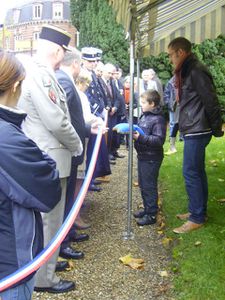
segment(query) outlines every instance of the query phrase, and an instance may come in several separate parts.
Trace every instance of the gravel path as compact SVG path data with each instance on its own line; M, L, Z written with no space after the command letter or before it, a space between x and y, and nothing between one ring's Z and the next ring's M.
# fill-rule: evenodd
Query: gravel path
M60 274L64 279L76 281L76 290L68 293L58 295L43 293L34 293L33 299L40 300L54 299L83 300L147 300L151 299L162 300L171 300L172 298L169 294L171 284L170 277L160 275L162 271L166 271L169 263L170 258L162 243L162 237L158 233L160 224L151 226L139 227L136 225L135 220L132 220L132 229L134 233L134 239L125 241L122 236L126 229L127 221L127 216L126 212L127 204L127 171L128 151L122 146L120 153L125 155L126 157L122 159L117 159L116 165L111 167L113 173L110 177L110 183L104 183L101 185L103 189L100 193L93 192L87 194L86 207L86 215L88 211L88 218L92 225L86 232L90 235L90 240L79 244L73 244L73 248L85 252L85 259L74 262L74 267L69 271ZM128 267L119 262L119 258L130 253L135 258L140 258L144 259L144 270L135 270ZM135 211L141 201L138 187L133 187L133 207ZM135 168L136 160L134 154L134 180L136 176Z

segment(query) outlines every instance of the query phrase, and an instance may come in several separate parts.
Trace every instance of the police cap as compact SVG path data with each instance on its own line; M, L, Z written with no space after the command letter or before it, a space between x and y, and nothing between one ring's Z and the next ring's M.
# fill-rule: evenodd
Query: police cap
M44 25L39 36L42 40L43 39L50 41L59 45L66 50L70 51L69 50L68 45L70 41L71 37L71 36L69 33L62 29L58 27L50 25Z
M95 48L96 50L96 54L97 60L101 60L102 59L102 55L103 51L101 49Z
M82 57L82 59L90 61L96 61L97 59L97 55L96 48L90 47L85 47L81 49Z

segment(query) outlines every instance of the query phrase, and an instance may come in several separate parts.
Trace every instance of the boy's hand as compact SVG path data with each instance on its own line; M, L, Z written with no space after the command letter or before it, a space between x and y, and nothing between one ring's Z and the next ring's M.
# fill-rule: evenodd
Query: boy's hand
M138 133L140 132L134 131L133 134L133 139L136 140L137 140L140 134Z

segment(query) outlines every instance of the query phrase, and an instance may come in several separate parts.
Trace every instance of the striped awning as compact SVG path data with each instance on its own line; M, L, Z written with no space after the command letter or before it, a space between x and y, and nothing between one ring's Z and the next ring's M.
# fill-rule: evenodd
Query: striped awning
M159 53L166 50L168 43L174 38L178 36L184 36L194 43L199 43L207 38L215 38L220 34L225 32L225 0L147 0L108 0L117 14L117 21L123 25L126 31L130 31L132 22L131 21L133 17L135 26L136 44L136 48L139 56L157 55Z

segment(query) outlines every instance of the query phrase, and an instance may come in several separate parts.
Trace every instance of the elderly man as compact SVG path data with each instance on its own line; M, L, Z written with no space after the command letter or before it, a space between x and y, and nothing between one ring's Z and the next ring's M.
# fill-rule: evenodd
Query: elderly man
M61 65L60 69L56 71L56 76L58 81L65 91L67 96L67 102L71 118L71 122L73 126L77 132L82 142L83 149L85 145L85 137L89 137L91 133L91 125L85 125L81 101L74 82L80 72L81 54L79 51L71 47L69 51L65 55ZM74 199L75 189L77 178L77 170L79 165L83 162L84 156L84 150L81 155L76 157L73 157L72 160L71 172L67 182L66 203L65 208L64 219L67 217L74 203ZM86 234L77 234L75 230L75 226L73 226L63 242L61 246L60 254L59 255L64 258L73 259L80 259L84 256L83 252L77 251L70 246L70 242L78 242L86 240L90 237ZM98 128L96 128L97 133Z
M56 27L46 25L42 29L38 43L37 54L31 65L27 70L27 76L24 82L22 93L20 98L19 105L28 115L23 127L26 134L37 143L38 146L56 161L56 166L59 172L62 190L61 200L51 212L42 214L44 230L44 245L47 245L60 227L63 221L67 179L70 174L72 156L77 156L81 154L83 149L81 141L76 131L70 122L70 118L66 102L66 95L56 79L54 72L59 66L65 54L70 40L68 33ZM59 249L53 255L40 269L37 273L36 277L35 290L38 291L54 293L61 293L66 292L75 288L74 282L60 279L56 276L55 272Z

